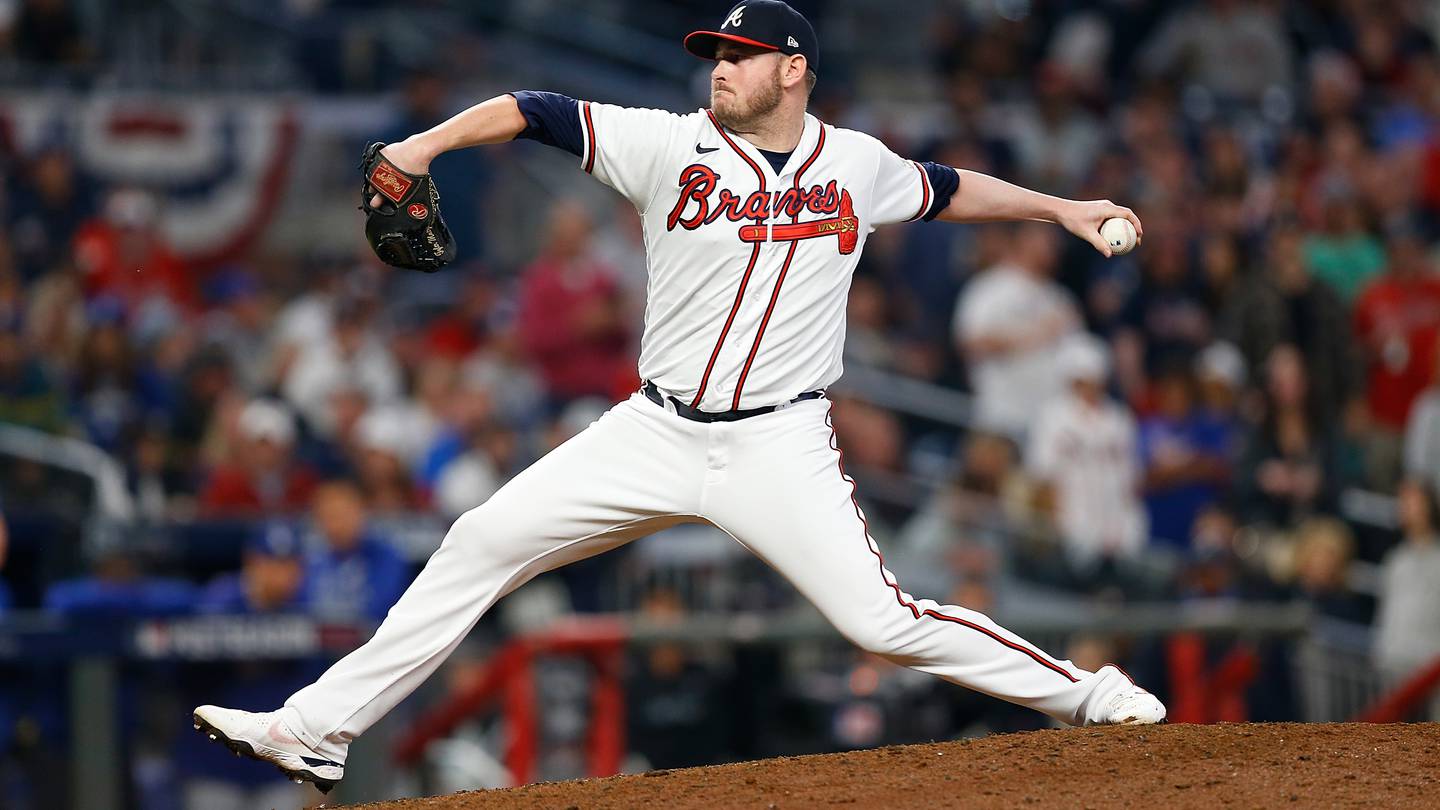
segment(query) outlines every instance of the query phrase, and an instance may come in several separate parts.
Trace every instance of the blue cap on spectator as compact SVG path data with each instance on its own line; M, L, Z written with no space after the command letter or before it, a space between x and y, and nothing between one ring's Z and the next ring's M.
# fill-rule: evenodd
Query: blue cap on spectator
M292 558L300 556L302 551L302 541L299 533L291 523L280 521L271 521L262 526L246 545L246 552L276 558Z

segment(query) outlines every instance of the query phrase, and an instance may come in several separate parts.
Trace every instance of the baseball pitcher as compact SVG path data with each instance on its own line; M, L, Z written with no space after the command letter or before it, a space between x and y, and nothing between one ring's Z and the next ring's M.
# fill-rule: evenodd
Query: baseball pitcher
M730 10L717 30L692 32L683 42L689 52L713 62L710 106L685 115L580 101L552 93L521 91L488 100L427 131L365 155L367 234L387 263L436 270L455 253L426 168L442 152L526 137L573 153L582 169L628 198L642 216L649 277L639 370L644 387L454 522L441 546L369 641L274 711L260 714L206 705L194 710L195 726L219 742L327 790L343 777L347 747L435 671L492 605L536 575L681 523L705 523L722 530L780 572L853 643L879 656L1075 724L1160 723L1165 707L1113 665L1092 673L1051 656L980 613L909 595L894 578L869 533L834 433L825 389L840 376L848 287L869 234L882 225L923 219L956 222L1035 220L1053 221L1110 256L1098 229L1107 218L1125 218L1144 234L1133 212L1107 201L1070 201L1032 192L979 173L901 158L872 136L826 124L805 110L820 67L818 44L809 22L780 0L743 0Z

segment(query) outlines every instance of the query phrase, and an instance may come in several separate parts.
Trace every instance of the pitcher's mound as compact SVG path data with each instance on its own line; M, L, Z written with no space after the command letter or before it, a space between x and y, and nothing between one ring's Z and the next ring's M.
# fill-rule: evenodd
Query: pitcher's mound
M926 807L1011 808L1028 805L1082 808L1159 807L1163 808L1266 807L1435 807L1440 804L1440 723L1399 725L1333 724L1220 724L1050 730L952 742L904 746L573 781L364 805L373 810L460 810L502 808L599 810L603 808L776 808L782 810L835 806L854 808Z

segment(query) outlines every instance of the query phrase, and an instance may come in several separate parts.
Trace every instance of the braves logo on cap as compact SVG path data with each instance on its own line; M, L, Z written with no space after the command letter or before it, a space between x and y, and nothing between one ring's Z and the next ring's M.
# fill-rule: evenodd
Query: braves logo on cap
M693 54L705 59L715 60L718 42L727 41L763 50L792 55L804 55L810 70L818 70L818 49L812 26L804 17L782 0L746 0L732 7L717 30L702 30L691 32L684 40L684 47ZM745 31L742 35L739 30L743 25Z

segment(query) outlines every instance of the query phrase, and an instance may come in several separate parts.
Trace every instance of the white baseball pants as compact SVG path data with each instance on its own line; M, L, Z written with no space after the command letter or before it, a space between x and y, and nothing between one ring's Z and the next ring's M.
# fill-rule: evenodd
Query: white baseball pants
M1035 709L1071 725L1100 720L1104 702L1130 682L1110 669L1094 674L1053 658L976 612L909 596L886 568L854 496L854 482L845 475L825 398L798 402L775 412L728 423L698 423L676 415L637 393L510 481L485 503L458 517L439 548L372 637L287 701L286 716L295 732L322 755L343 763L348 745L422 683L458 645L489 607L536 575L622 545L669 526L702 521L723 530L786 577L847 638L865 650L966 687Z

